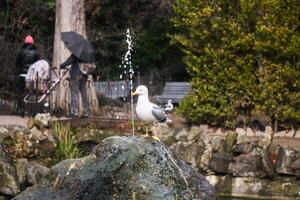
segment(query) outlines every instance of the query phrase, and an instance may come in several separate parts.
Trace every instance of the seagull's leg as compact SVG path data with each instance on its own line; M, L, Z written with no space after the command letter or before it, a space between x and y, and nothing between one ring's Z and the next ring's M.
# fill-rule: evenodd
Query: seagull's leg
M156 123L154 123L154 136L152 136L152 138L158 141L160 141L160 140L157 135L156 127Z
M148 130L148 123L146 123L146 133L144 137L149 137Z

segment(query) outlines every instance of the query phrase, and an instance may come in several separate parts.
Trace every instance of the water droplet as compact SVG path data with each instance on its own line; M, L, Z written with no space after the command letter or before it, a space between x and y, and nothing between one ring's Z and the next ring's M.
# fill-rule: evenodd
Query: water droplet
M134 91L133 90L133 89L134 69L132 65L132 60L131 62L132 57L131 56L131 52L134 52L133 49L132 37L130 33L130 29L127 29L126 34L126 36L127 50L125 54L122 58L121 65L118 66L120 67L118 68L123 69L121 75L120 73L120 77L121 81L123 78L129 78L130 84L130 92ZM133 102L133 98L130 94L131 104L131 115L132 121L132 133L134 137L134 113ZM125 90L125 87L122 83L121 89L122 87L122 90ZM123 97L124 101L126 100L126 97ZM126 75L128 74L129 76ZM123 76L124 75L126 76ZM118 119L118 116L117 117Z

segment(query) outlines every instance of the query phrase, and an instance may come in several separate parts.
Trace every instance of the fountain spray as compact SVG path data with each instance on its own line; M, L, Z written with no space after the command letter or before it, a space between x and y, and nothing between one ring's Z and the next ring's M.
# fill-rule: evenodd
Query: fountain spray
M127 50L122 60L122 65L119 66L123 72L120 76L120 80L121 79L123 78L123 74L127 75L128 73L130 84L130 94L133 92L133 85L134 71L131 60L131 52L133 51L133 47L132 38L130 33L130 29L127 29L126 36ZM132 131L133 137L135 134L135 126L134 115L134 111L133 98L131 94L130 96L131 104L131 115ZM122 85L122 89L125 89L124 85L123 87Z

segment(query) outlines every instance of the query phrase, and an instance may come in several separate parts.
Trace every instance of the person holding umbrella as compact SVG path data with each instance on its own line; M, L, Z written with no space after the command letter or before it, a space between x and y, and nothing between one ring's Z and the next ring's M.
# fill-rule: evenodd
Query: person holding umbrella
M93 63L95 60L94 54L94 50L90 42L75 32L71 31L72 32L62 32L62 40L65 44L67 48L72 52L71 56L64 62L57 67L58 69L61 68L63 69L70 65L71 65L70 74L70 78L71 100L71 112L70 117L79 117L79 93L82 97L83 113L82 117L85 118L89 117L90 113L90 109L88 96L87 91L87 83L88 79L87 75L82 72L80 68L80 63Z

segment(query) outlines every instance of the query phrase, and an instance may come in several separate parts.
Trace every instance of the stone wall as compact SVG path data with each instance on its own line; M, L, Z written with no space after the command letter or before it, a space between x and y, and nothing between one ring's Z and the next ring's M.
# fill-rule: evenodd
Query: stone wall
M210 128L206 125L194 126L190 128L179 130L174 130L164 125L160 125L157 131L160 133L159 137L169 146L173 153L182 160L206 174L207 178L216 188L218 192L224 195L243 196L259 196L263 195L268 196L300 197L300 180L300 153L299 149L300 145L300 131L291 130L274 133L271 127L266 127L264 132L260 131L256 131L249 128L245 129L238 128L234 131L220 129Z
M175 156L184 161L206 176L207 180L213 185L221 195L244 196L250 196L254 197L261 196L271 196L281 200L283 197L300 198L300 131L291 130L274 133L271 127L266 127L264 132L260 131L256 131L249 128L243 129L239 128L233 131L213 128L208 127L207 125L195 126L188 128L174 129L162 124L156 128L159 137L170 149ZM50 160L52 154L56 147L56 141L48 127L48 116L38 116L37 119L28 122L28 128L16 127L0 127L0 200L2 195L12 197L27 187L37 182L42 175L47 173L49 169L45 167ZM88 129L79 134L83 143L85 138L88 141L92 141L97 145L104 137L101 130ZM105 136L110 136L117 133L114 133Z

